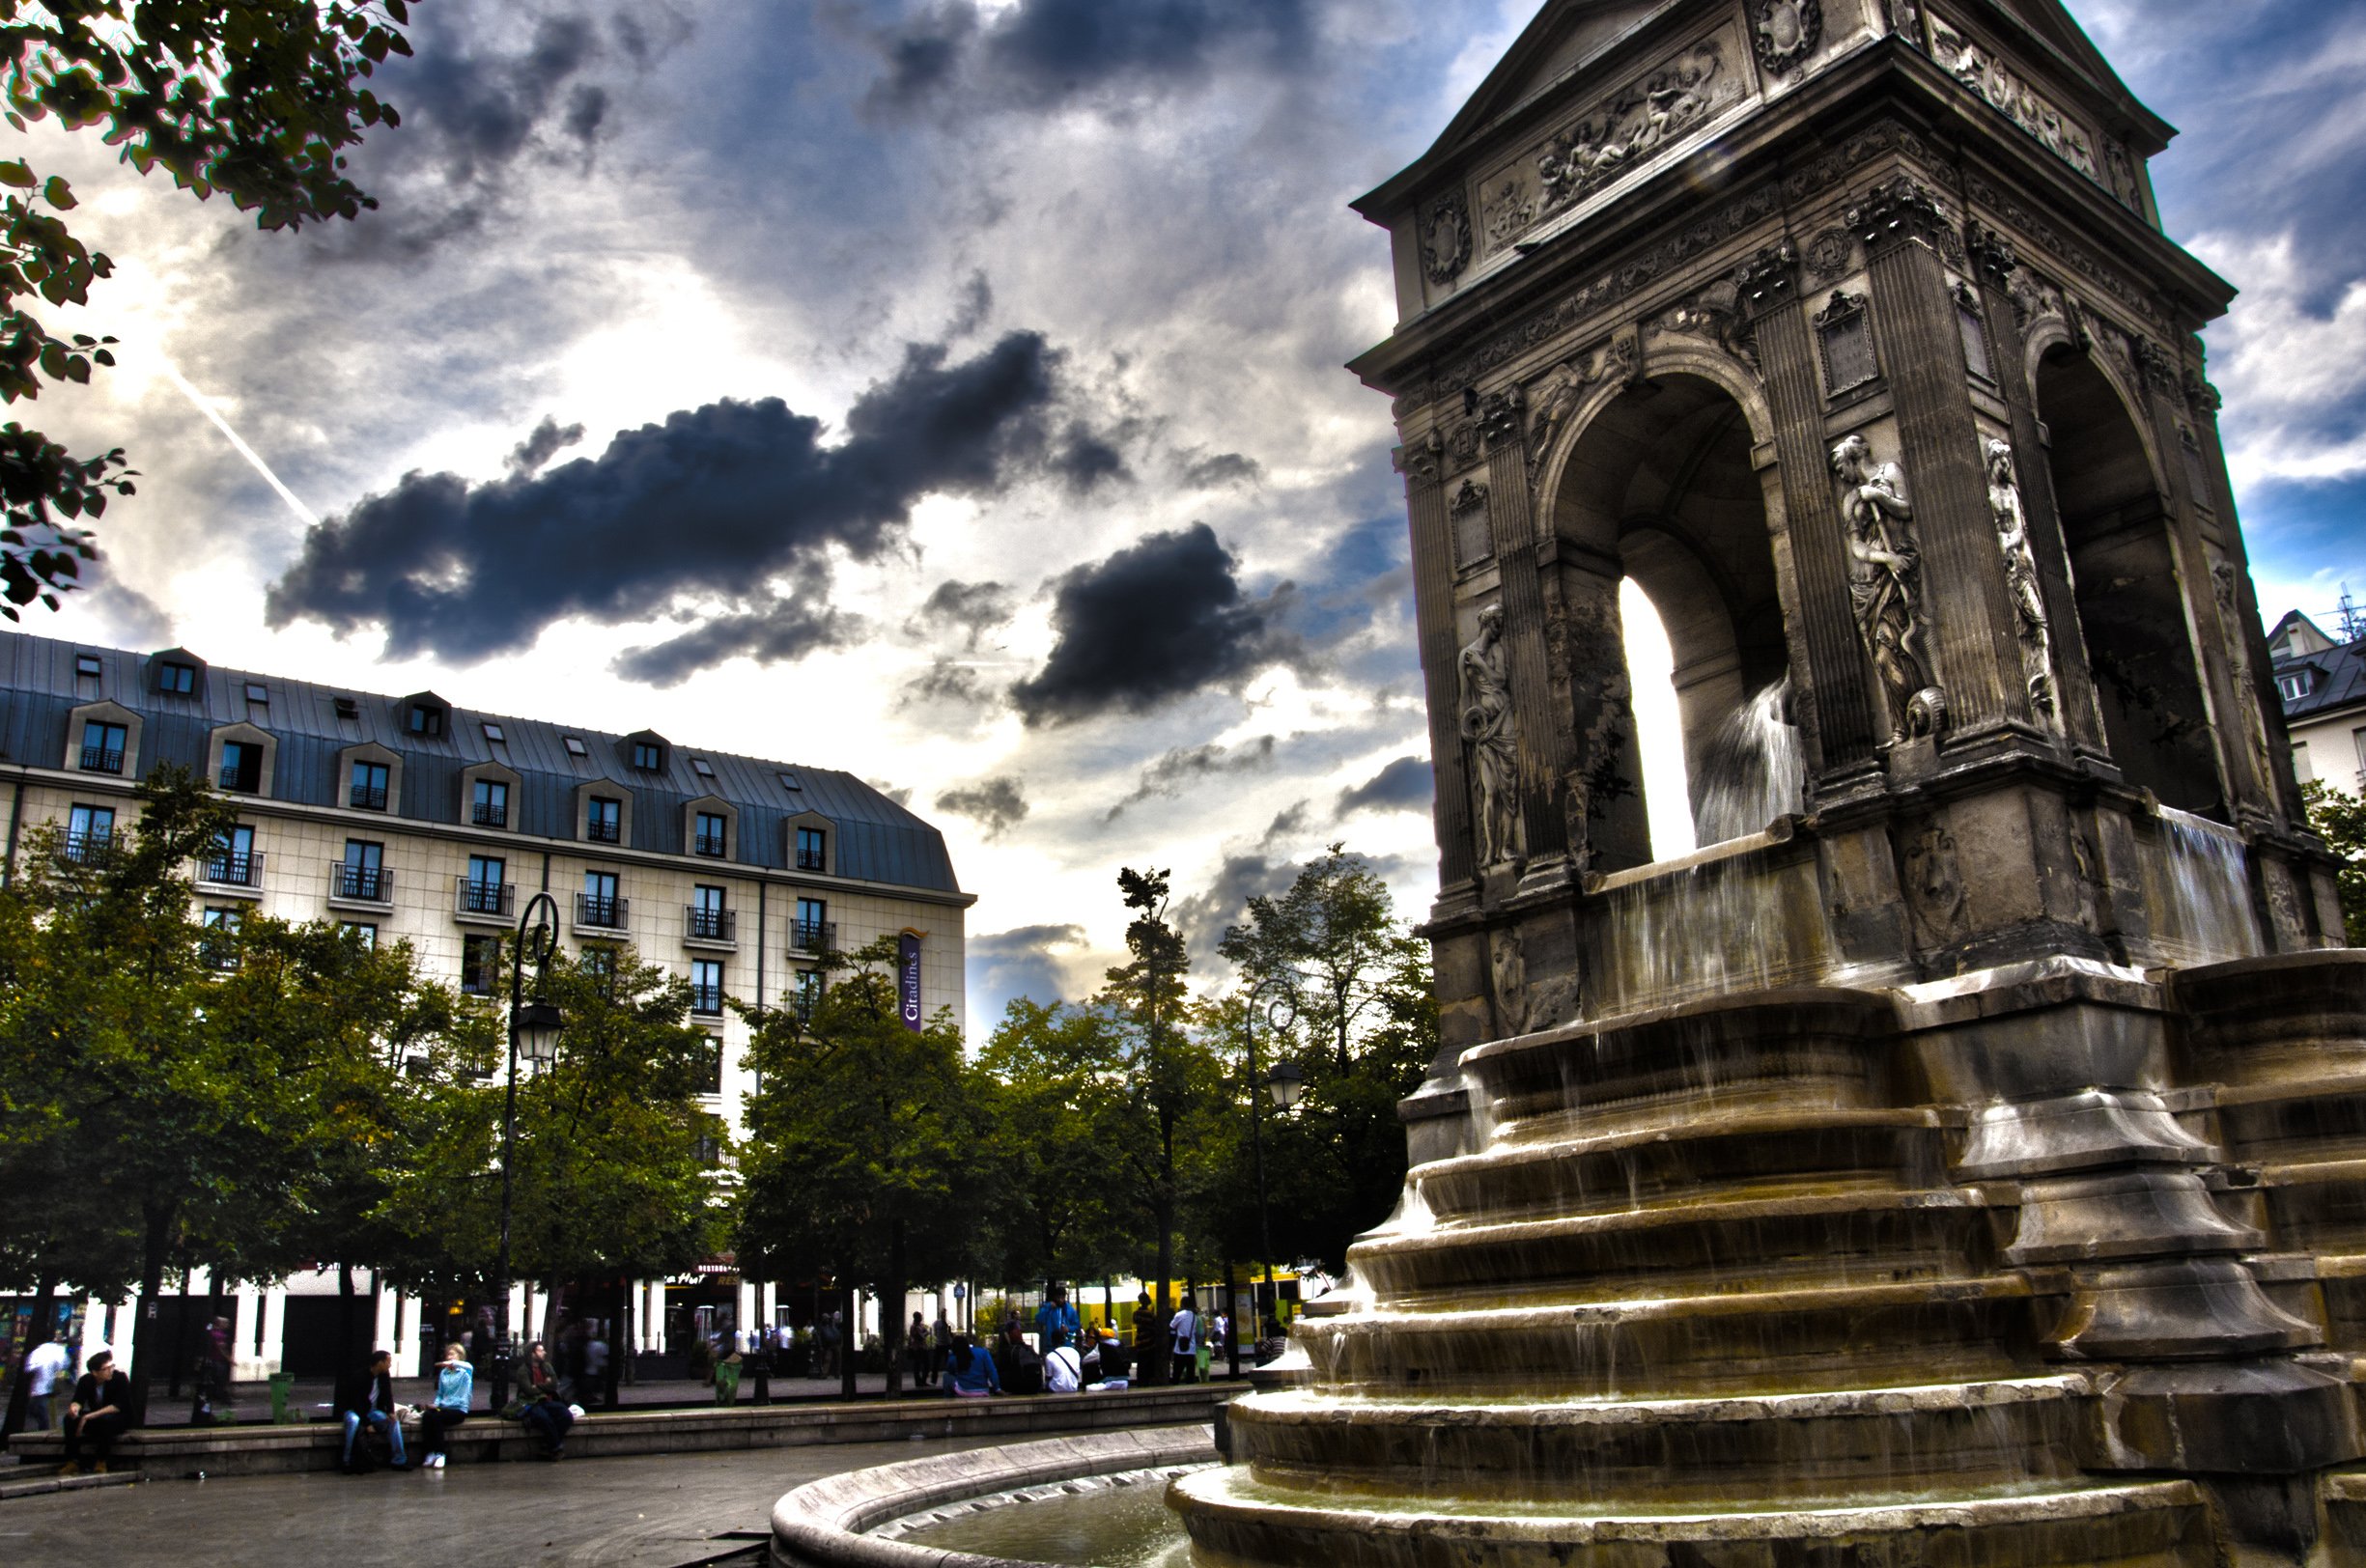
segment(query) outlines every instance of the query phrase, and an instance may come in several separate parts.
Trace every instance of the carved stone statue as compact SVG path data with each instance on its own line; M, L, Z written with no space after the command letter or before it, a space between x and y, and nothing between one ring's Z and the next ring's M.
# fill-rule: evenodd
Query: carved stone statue
M1470 747L1480 866L1490 867L1518 858L1521 843L1518 809L1516 733L1508 686L1507 656L1502 641L1503 610L1499 602L1479 611L1478 635L1461 652L1458 662L1461 686L1460 731Z
M1997 531L2023 664L2029 700L2034 711L2050 716L2058 713L2049 622L2029 540L2012 446L2002 439L1990 438L1985 446L1988 502Z
M1864 435L1850 434L1832 447L1831 462L1839 486L1844 529L1851 560L1851 599L1860 633L1887 699L1893 742L1935 731L1944 714L1944 697L1930 680L1925 648L1925 619L1919 552L1911 534L1913 512L1897 463L1875 463Z

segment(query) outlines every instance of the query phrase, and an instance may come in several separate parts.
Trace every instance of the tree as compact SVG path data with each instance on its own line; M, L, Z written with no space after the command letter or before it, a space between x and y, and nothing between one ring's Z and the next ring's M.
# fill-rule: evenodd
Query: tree
M1286 978L1300 1000L1304 1022L1313 1034L1331 1041L1336 1068L1346 1071L1352 1044L1378 1015L1388 978L1421 944L1397 928L1389 888L1362 858L1334 841L1323 855L1305 867L1280 900L1260 895L1250 900L1248 924L1229 927L1218 949L1251 984L1267 977Z
M389 55L408 55L406 0L0 0L0 81L8 95L7 121L19 131L52 115L70 131L97 126L141 175L159 168L202 201L220 191L267 230L294 229L376 206L347 176L345 154L371 126L399 125L398 113L362 84ZM66 182L13 158L0 167L0 396L12 403L38 398L44 382L87 383L95 366L112 365L111 339L53 332L37 312L87 302L92 284L112 274L113 261L74 238L62 216L77 205ZM133 493L121 449L83 459L14 421L0 427L0 616L38 597L52 608L96 552L89 532L71 524L102 514L109 495Z
M1111 1151L1126 1146L1129 1111L1124 1030L1109 1009L1016 998L979 1054L975 1071L991 1129L999 1278L1090 1279L1130 1268L1125 1218L1131 1208L1107 1179Z
M748 1051L758 1087L746 1096L736 1236L741 1265L776 1277L833 1275L845 1295L858 1283L869 1283L880 1300L890 1393L899 1389L905 1296L911 1278L954 1276L971 1262L978 1222L973 1194L985 1173L986 1127L949 1011L943 1010L916 1033L902 1025L891 973L897 943L887 937L848 956L855 969L829 986L807 1021L791 1009L740 1008L752 1029ZM854 1391L852 1344L844 1363L846 1392Z
M2301 786L2311 827L2345 863L2337 878L2348 945L2366 946L2366 800L2332 789L2321 780L2310 780Z

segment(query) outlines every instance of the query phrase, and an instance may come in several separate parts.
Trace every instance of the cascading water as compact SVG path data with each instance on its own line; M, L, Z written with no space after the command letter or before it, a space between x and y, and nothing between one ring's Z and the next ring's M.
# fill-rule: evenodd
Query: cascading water
M1776 818L1804 811L1805 759L1799 732L1789 716L1792 686L1788 674L1758 692L1716 728L1693 768L1691 790L1697 843L1704 847L1763 831Z
M2183 811L2163 807L2159 813L2163 854L2146 863L2157 942L2185 963L2207 963L2259 956L2268 951L2251 897L2245 843L2232 828Z

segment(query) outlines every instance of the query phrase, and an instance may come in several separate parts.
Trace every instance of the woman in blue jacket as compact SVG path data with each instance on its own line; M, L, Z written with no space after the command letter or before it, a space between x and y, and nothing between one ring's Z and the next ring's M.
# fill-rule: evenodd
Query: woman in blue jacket
M955 1397L980 1397L1002 1391L991 1353L982 1345L973 1343L970 1335L964 1334L955 1339L948 1364L950 1390Z
M433 1402L421 1414L423 1448L422 1469L445 1469L446 1454L444 1433L466 1419L473 1395L473 1371L460 1343L447 1343L436 1375L437 1385Z

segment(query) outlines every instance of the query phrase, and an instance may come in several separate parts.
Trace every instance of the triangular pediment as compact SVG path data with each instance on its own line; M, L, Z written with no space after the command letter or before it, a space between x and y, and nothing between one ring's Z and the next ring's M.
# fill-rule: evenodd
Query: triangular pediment
M1971 19L1993 32L2017 35L2006 47L2039 53L2085 82L2101 98L2113 105L2140 130L2139 141L2155 144L2144 149L2147 156L2174 135L2174 129L2148 109L2120 79L2112 66L2059 0L1989 0L1986 6L1972 9Z

